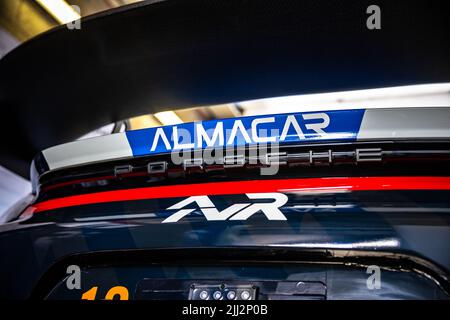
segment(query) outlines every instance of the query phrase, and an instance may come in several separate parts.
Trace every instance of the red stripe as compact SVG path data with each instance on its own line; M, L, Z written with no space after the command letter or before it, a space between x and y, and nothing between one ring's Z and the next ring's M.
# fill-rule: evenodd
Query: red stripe
M359 191L382 190L450 190L450 177L343 177L334 177L332 178L317 178L295 179L218 182L195 184L163 186L118 190L71 196L50 200L34 204L27 210L34 213L67 207L91 204L112 202L161 198L168 198L207 195L220 195L267 192L280 192L289 193L298 192L350 190Z

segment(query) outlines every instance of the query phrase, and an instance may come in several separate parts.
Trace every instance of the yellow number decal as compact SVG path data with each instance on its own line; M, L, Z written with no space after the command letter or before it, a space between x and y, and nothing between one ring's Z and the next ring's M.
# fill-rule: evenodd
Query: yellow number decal
M105 300L113 300L114 296L119 295L119 300L129 300L129 293L127 288L122 286L115 286L108 291L105 297Z
M91 289L84 293L83 294L81 299L84 300L95 300L95 299L97 292L98 287L92 287Z
M119 300L129 300L129 293L127 288L122 286L115 286L108 290L108 291L105 297L105 300L113 300L116 295L120 296L119 297ZM83 294L81 299L84 300L95 300L98 288L99 287L93 287Z

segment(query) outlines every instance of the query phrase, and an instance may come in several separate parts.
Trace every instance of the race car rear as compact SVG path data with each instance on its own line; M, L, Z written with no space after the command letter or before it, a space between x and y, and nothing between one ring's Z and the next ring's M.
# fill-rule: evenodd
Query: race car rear
M256 116L207 121L129 131L63 144L44 150L34 158L31 170L34 196L10 210L7 223L0 225L0 254L6 258L0 265L0 298L156 300L170 299L211 300L399 299L448 299L450 292L450 108L430 108L356 109Z

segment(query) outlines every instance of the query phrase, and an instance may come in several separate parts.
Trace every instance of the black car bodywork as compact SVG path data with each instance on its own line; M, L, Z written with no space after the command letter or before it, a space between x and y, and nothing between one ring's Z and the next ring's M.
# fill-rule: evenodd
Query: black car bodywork
M141 157L131 161L135 175L106 178L104 173L117 167L117 163L94 165L76 169L84 171L90 178L73 180L73 168L59 173L60 184L55 183L56 176L43 176L39 181L44 187L46 179L53 181L54 188L42 189L34 203L57 203L54 207L30 214L25 213L0 227L0 250L7 259L2 262L2 298L81 299L86 292L95 287L95 299L103 299L111 288L125 287L131 299L191 299L193 287L208 285L212 288L250 286L256 289L256 299L448 299L450 255L448 248L450 229L448 181L439 178L448 174L448 152L444 149L446 144L422 143L420 150L421 157L398 149L395 156L393 150L403 146L397 141L386 154L382 163L361 163L349 162L345 164L283 167L277 175L262 179L256 168L238 168L207 173L187 172L171 164L165 174L138 176L139 168L148 168L143 164L155 157ZM405 181L405 190L364 189L351 191L326 189L320 192L301 192L293 188L283 190L289 199L280 209L287 220L274 222L261 212L239 221L209 221L204 212L194 203L187 207L193 211L173 223L162 223L175 212L169 207L204 188L209 198L220 211L234 204L247 201L246 193L261 185L289 184L296 179L322 184L333 179L347 179L350 185L353 179L374 179L388 185L392 181ZM110 192L139 192L143 186L151 192L147 199L102 201L69 204L76 197L89 197ZM66 269L73 264L82 269L82 285L80 290L69 290L66 284L69 276ZM369 289L367 281L371 274L368 270L372 265L381 268L382 287L377 289ZM437 179L436 186L429 190L408 190L408 184L421 183L423 176L428 182ZM158 188L166 188L180 194L160 197ZM431 147L442 147L441 156L437 153L430 159ZM232 190L215 193L213 189L223 185ZM297 148L327 148L324 144ZM406 142L403 148L419 147ZM341 150L350 148L348 144L340 145ZM398 161L408 153L409 160Z
M35 177L34 196L10 210L8 222L0 225L0 299L83 299L104 299L112 288L126 287L129 299L191 299L199 287L227 292L232 288L252 288L256 299L448 299L450 291L450 200L448 188L424 190L363 190L346 193L331 192L308 195L288 194L288 201L281 209L287 221L270 221L263 215L256 215L245 221L207 221L199 209L173 224L161 224L171 213L166 209L185 197L83 204L28 214L26 209L40 202L86 194L137 188L183 185L192 190L199 184L256 181L264 180L249 168L216 173L187 172L173 165L164 176L117 176L114 171L116 166L129 165L139 171L150 161L161 161L167 154L152 158L144 157L70 168ZM75 139L86 132L105 124L141 114L175 108L285 95L447 81L450 77L448 18L441 11L441 3L413 4L405 1L381 2L386 23L377 34L364 28L367 1L356 2L345 10L340 1L317 5L317 1L174 1L148 2L83 20L81 30L70 32L63 26L21 46L0 61L0 102L2 114L11 121L0 127L1 164L26 176L30 161L36 154L35 163L40 163L40 151L50 146ZM386 161L364 165L349 161L341 166L317 165L282 169L279 174L264 181L301 179L385 177L389 180L404 177L449 177L449 141L430 141L376 141L376 147L386 151ZM356 145L344 144L296 146L306 152L326 152L330 149L351 152ZM68 266L78 266L82 273L81 289L67 288ZM237 195L210 196L219 209L224 209L244 196L244 192ZM370 289L367 282L371 265L381 268L382 288ZM44 88L54 88L52 98ZM104 175L113 176L104 184ZM42 76L37 82L33 74Z

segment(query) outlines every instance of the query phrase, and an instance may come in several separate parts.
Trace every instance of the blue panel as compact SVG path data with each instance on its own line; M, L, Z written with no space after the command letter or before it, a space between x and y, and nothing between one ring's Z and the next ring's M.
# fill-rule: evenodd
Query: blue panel
M356 140L365 110L360 108L355 110L325 111L256 116L225 119L175 125L131 131L126 132L127 137L134 156L157 154L178 150L211 147L228 147L250 145L261 143L279 142L280 144L293 143L301 143L323 141L352 141Z

